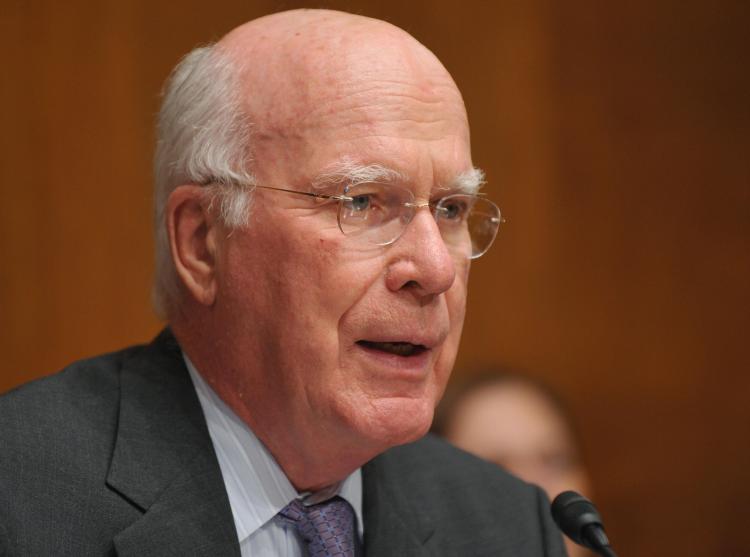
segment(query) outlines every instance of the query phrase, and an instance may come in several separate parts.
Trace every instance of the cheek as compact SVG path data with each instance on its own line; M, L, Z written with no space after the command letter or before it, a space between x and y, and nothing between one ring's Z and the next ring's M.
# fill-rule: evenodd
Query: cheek
M445 295L450 323L450 331L442 349L436 367L436 382L441 396L454 365L460 342L464 322L466 307L466 279L468 275L468 265L462 273L457 269L456 281Z
M450 320L451 332L451 337L457 337L452 340L456 343L456 349L460 337L464 321L466 309L467 291L467 286L469 271L469 267L468 262L460 268L456 268L456 278L454 283L445 295Z
M343 320L349 311L356 307L366 298L373 285L381 274L382 269L378 259L370 254L352 250L346 242L342 241L343 235L336 229L333 240L323 236L317 241L318 254L307 254L311 273L303 269L306 279L323 286L320 298L323 302L321 306L322 313L335 323L335 330L339 331Z
M222 310L242 322L246 340L251 336L262 337L268 350L283 348L289 355L298 348L302 349L321 333L322 324L330 320L330 312L334 305L336 288L331 286L331 270L336 269L335 254L331 247L318 240L316 231L296 228L289 223L273 221L262 214L254 215L247 229L234 231L229 238L220 273L221 292L224 296Z
M340 238L340 231L310 226L293 228L288 226L283 235L259 219L250 225L257 227L259 231L236 240L228 267L228 287L233 292L230 310L249 323L252 334L259 334L266 340L267 350L278 350L284 363L293 367L331 366L336 364L340 351L339 327L342 316L364 296L377 274L372 258L355 253L348 253ZM271 233L261 233L260 230L271 230Z

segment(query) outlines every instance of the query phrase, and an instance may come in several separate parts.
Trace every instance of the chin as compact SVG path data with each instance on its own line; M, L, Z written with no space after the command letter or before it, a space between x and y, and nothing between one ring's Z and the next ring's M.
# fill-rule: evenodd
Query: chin
M395 446L415 441L427 433L431 425L434 413L434 402L425 400L404 398L379 399L371 404L370 411L364 415L359 415L355 426L359 433L381 452Z

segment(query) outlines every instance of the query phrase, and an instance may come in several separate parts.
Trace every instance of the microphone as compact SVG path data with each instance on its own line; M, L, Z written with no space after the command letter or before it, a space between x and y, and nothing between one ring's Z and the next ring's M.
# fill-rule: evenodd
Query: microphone
M616 556L605 533L601 518L593 503L581 495L573 491L566 491L559 494L551 504L551 511L553 519L560 529L564 533L575 542L591 549L602 557L616 557Z

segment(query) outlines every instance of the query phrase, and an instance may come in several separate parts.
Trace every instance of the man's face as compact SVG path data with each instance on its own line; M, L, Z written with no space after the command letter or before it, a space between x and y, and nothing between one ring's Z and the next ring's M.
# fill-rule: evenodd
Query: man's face
M441 396L456 355L464 317L469 261L451 256L429 211L421 208L398 241L386 247L368 244L338 230L336 203L321 203L306 196L256 189L248 226L226 236L218 271L219 286L216 307L226 328L226 349L231 356L231 370L226 370L239 397L247 401L250 424L268 445L275 442L263 434L270 429L290 437L316 436L324 446L327 440L337 440L336 450L372 448L379 450L420 437L429 426L435 404ZM311 192L313 181L343 160L360 165L378 164L397 171L406 178L395 183L412 191L418 202L436 199L455 177L471 168L468 127L461 97L446 72L434 64L423 70L413 53L405 52L394 62L382 62L370 72L354 71L363 61L345 60L336 79L313 79L299 84L300 90L286 102L269 108L274 115L253 131L255 172L259 185ZM409 355L396 354L389 343L407 343L421 347ZM266 109L249 99L249 111L255 115Z

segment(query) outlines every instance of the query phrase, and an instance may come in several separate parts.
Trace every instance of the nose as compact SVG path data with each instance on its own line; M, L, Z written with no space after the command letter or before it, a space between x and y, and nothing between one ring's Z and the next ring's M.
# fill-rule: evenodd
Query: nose
M419 209L399 239L388 250L389 261L385 285L392 291L408 290L421 300L447 291L453 284L456 278L456 263L443 240L438 226L429 209Z

